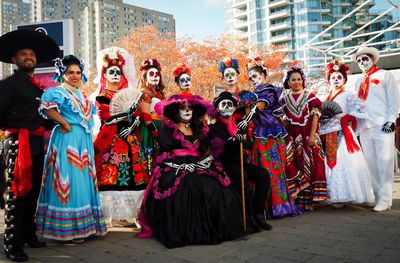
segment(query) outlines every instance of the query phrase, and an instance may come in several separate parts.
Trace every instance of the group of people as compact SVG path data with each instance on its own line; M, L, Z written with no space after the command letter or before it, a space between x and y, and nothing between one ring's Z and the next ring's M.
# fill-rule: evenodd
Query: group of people
M172 73L179 90L167 99L165 95L160 63L154 58L145 59L140 65L140 80L135 79L134 59L123 48L111 47L99 52L97 61L98 71L95 102L88 99L80 89L86 80L83 61L72 55L60 59L58 45L48 37L35 31L17 30L0 36L0 61L17 65L15 73L1 82L0 127L5 129L4 152L7 179L6 186L4 249L7 257L14 261L28 261L22 246L39 247L45 246L42 238L79 243L91 235L104 236L108 226L123 221L134 224L141 228L138 238L155 237L167 247L171 248L194 244L216 244L262 230L271 230L267 220L287 216L297 216L321 203L339 208L351 203L373 206L374 211L390 210L392 199L395 123L400 107L400 90L390 72L377 68L378 50L363 46L352 57L364 73L353 90L345 88L348 71L347 65L335 59L326 66L326 75L331 90L326 98L321 100L313 93L307 90L304 72L299 68L290 68L287 72L282 87L271 84L264 61L259 56L249 60L246 67L248 77L254 87L253 91L242 89L236 84L240 73L238 59L224 58L217 67L227 88L210 102L191 92L191 69L182 63ZM33 76L36 63L56 59L56 73L54 79L60 85L43 90ZM93 142L94 114L100 116L100 130ZM46 155L42 134L50 127L52 131Z

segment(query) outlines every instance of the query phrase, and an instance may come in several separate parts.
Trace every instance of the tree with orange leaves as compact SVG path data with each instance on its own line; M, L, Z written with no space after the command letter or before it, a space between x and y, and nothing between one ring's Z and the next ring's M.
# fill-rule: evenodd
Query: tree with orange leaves
M223 85L221 74L218 70L218 62L225 57L238 58L241 73L237 84L244 89L250 89L250 87L245 66L250 54L261 57L266 61L266 65L271 73L271 78L281 82L283 75L283 61L286 54L281 47L273 46L269 46L265 48L249 47L248 44L229 35L223 35L218 38L209 38L200 43L195 41L189 37L185 37L175 40L172 34L168 33L160 33L154 25L146 25L141 27L133 28L131 34L121 39L119 45L127 50L134 56L137 70L140 62L146 58L157 58L161 65L163 81L166 86L166 91L167 95L178 93L179 89L174 82L173 71L179 64L185 64L191 68L192 86L192 92L201 96L210 101L214 96L214 85Z

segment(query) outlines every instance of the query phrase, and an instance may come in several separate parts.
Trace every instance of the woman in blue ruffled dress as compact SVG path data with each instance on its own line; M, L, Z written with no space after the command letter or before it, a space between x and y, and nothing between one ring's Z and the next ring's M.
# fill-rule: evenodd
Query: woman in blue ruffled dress
M94 106L80 90L81 82L86 80L83 70L83 63L73 56L66 56L62 60L58 59L56 65L58 72L55 79L63 85L56 87L50 88L43 93L41 100L40 113L45 117L56 121L58 125L53 129L46 157L42 185L36 217L37 233L39 237L64 241L81 241L91 235L105 235L107 230L100 204L94 160L94 153L92 135L92 129L94 124L93 115L96 111Z

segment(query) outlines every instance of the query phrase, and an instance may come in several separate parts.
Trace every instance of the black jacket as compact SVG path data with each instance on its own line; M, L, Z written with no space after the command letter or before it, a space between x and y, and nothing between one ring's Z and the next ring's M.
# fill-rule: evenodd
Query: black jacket
M0 128L24 128L32 130L36 129L45 124L45 120L39 115L38 110L40 103L40 99L43 91L32 84L29 77L26 73L19 71L15 71L14 74L8 77L0 82Z

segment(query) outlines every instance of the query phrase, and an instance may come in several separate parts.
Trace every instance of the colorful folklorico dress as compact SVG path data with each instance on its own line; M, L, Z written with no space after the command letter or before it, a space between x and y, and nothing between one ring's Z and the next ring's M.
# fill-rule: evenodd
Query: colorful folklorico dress
M150 133L144 121L140 122L139 129L141 140L141 144L142 150L146 157L146 161L147 165L146 170L148 175L151 176L157 154L158 143L156 138ZM142 90L143 94L140 100L141 101L148 103L151 105L150 113L152 120L157 128L158 132L160 130L162 122L160 116L155 112L154 108L157 103L165 99L161 93L147 89Z
M291 195L295 200L297 205L306 209L311 208L314 203L320 202L326 200L326 179L324 162L325 158L321 140L316 133L316 141L314 146L310 147L308 141L311 130L312 120L315 114L320 115L321 102L314 94L305 90L300 94L294 94L290 91L284 93L281 98L282 101L285 105L284 110L288 123L287 131L289 135L287 139L287 154L286 167L288 187Z
M140 145L140 138L138 129L136 129L126 136L122 138L119 134L123 129L132 125L127 121L121 121L115 124L107 125L103 124L98 135L94 143L95 149L96 170L98 175L99 186L102 209L106 220L110 223L114 220L125 220L129 223L135 222L142 200L145 188L148 182L148 177L146 171L146 163L144 154L141 150ZM102 104L98 106L101 110L99 114L102 123L110 117L109 109L108 105ZM103 96L109 100L114 96L115 91L106 90L99 96Z
M278 99L282 93L282 89L269 84L265 84L256 87L254 92L257 96L257 102L265 102L266 106L264 110L259 112L254 115L253 120L254 127L253 128L254 142L255 142L251 156L252 164L267 169L270 176L270 186L271 194L269 207L271 207L270 216L277 217L281 217L287 215L298 215L301 213L296 207L288 192L286 185L285 164L285 139L287 132L282 124L278 121L278 117L281 113L283 105L279 103Z
M45 162L42 186L39 198L36 219L37 232L38 236L45 238L65 241L74 239L85 238L91 235L105 235L107 230L100 204L94 160L94 153L92 135L92 129L94 124L92 116L95 112L95 107L82 93L65 84L65 86L51 88L45 91L41 99L41 106L39 110L44 117L47 117L44 110L55 108L59 111L61 115L71 126L71 132L61 132L59 124L53 129Z
M341 203L348 202L360 204L361 203L374 203L375 199L371 177L360 145L355 134L355 130L357 125L357 121L360 122L367 118L365 110L365 104L351 91L342 89L333 97L330 93L327 100L337 102L341 107L342 113L335 116L325 124L321 125L319 133L325 136L325 146L327 159L326 162L326 172L328 187L328 197L330 203Z

